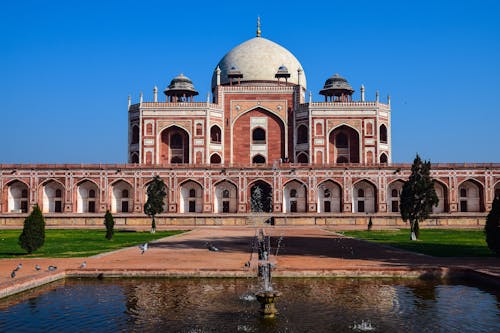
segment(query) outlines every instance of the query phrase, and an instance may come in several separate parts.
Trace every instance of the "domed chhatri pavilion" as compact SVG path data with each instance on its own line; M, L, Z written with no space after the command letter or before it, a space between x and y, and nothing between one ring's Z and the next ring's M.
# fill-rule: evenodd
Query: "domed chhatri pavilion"
M160 101L157 86L153 90L153 101L144 101L141 93L139 103L128 105L129 128L128 165L1 165L0 184L0 224L20 224L30 206L38 203L46 215L48 224L67 223L69 217L73 224L102 224L102 216L108 208L116 215L118 224L148 224L149 220L143 212L147 185L156 174L165 181L168 190L164 212L159 218L159 224L245 224L252 220L258 207L273 216L275 224L365 224L371 216L375 224L400 225L399 210L399 197L403 183L409 177L411 164L391 164L391 108L389 96L386 102L381 102L377 91L374 100L365 100L365 90L362 84L356 99L355 90L339 73L327 78L321 91L324 101L314 103L311 92L306 97L307 81L303 66L291 52L274 42L262 37L258 26L256 37L242 43L228 52L215 67L212 76L211 93L205 101L195 101L199 94L191 80L183 73L172 79ZM428 223L436 225L478 225L484 223L485 212L490 209L494 196L500 194L500 166L496 164L434 164L432 174L440 201Z

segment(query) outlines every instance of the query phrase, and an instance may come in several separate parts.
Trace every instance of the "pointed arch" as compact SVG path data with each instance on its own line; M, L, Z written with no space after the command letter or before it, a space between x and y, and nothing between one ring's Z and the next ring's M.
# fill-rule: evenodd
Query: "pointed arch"
M233 213L237 212L238 196L238 190L236 184L228 180L222 180L214 184L214 213Z
M387 190L386 194L387 196L386 200L387 204L387 211L390 213L399 213L400 211L400 198L403 186L404 186L405 180L401 179L396 179L390 181L387 186Z
M360 163L361 159L361 146L360 139L362 136L359 130L347 124L343 123L338 125L331 129L328 133L327 156L327 161L330 163Z
M241 163L246 161L251 165L253 156L260 154L265 157L267 164L278 160L285 157L288 146L288 127L283 119L278 115L263 107L257 106L237 116L233 122L233 126L229 129L230 133L230 155L225 157L231 163ZM265 137L258 132L265 131Z
M43 213L59 213L63 212L63 206L66 190L65 184L54 178L50 178L41 182L39 189L39 193L42 200L41 208Z
M17 182L19 182L23 184L27 187L29 187L29 183L25 182L25 181L18 178L16 178L11 180L6 183L5 184L6 187L10 186L14 183Z
M291 179L284 184L283 189L283 212L286 213L307 212L307 185L299 179Z
M180 213L198 213L202 212L203 208L203 187L200 183L192 179L188 179L179 184L180 191L179 192L179 202L180 204L179 209Z
M123 182L127 183L130 187L133 187L133 184L129 181L124 178L120 177L121 178L117 178L113 180L109 183L109 186L113 186L115 184L119 182Z
M296 143L299 144L305 144L309 142L309 133L308 128L306 125L302 124L297 127L297 136Z
M6 211L10 213L27 213L29 209L30 195L30 189L27 183L21 180L16 178L6 183L4 190L6 193L5 197L7 201L5 207L7 208Z
M100 188L99 187L98 183L94 180L90 179L92 178L85 178L87 177L83 178L76 182L74 186L77 187L83 183L87 181L93 183L96 187Z
M232 122L234 128L234 125L237 121L240 118L248 113L249 113L255 110L259 110L259 109L263 111L268 112L279 119L283 124L284 126L285 124L285 120L277 113L273 110L264 106L260 105L256 105L240 113L234 118Z
M85 178L76 183L76 191L77 213L94 213L98 212L98 210L100 187L93 181L87 178Z
M267 131L263 128L259 126L252 129L252 143L255 144L263 144L267 143Z
M460 212L484 212L484 197L483 195L484 191L484 187L481 182L474 178L467 178L458 184L458 190L457 192Z
M342 186L338 182L328 179L321 182L317 185L317 213L323 213L342 212Z
M492 198L494 199L496 198L500 198L500 180L496 182L493 187L493 194Z
M139 164L139 154L136 152L132 153L131 152L130 158L130 162L133 164Z
M139 126L136 124L135 123L132 127L132 133L131 140L131 144L138 144L139 142L140 135L139 130Z
M266 159L263 155L259 154L257 154L252 157L252 163L255 164L264 164L266 163Z
M220 143L222 142L222 131L220 127L216 124L215 124L211 127L210 132L210 137L211 143L221 144Z
M65 187L65 184L56 178L50 177L45 179L39 183L39 187L43 187L44 186L48 183L51 182L55 182L59 184L60 186Z
M110 193L111 211L113 213L126 213L131 212L134 200L134 189L132 185L127 181L121 178L111 182L109 188Z
M388 141L388 137L387 128L385 124L381 124L379 128L379 138L381 143L387 143Z
M361 179L353 183L353 188L352 192L353 198L352 197L353 207L353 212L362 213L373 213L377 211L377 188L375 184L371 181L367 179Z
M449 190L447 184L442 181L438 179L433 179L434 186L439 202L438 201L438 206L433 206L432 208L432 212L435 213L440 213L449 212L449 202L448 204Z
M210 164L221 164L222 161L220 155L217 153L213 153L210 157Z
M190 132L182 126L177 124L172 124L163 128L162 128L158 135L159 149L159 159L157 159L162 164L190 164L191 148L191 137Z
M297 155L297 163L300 163L305 164L309 163L309 159L307 154L303 152L302 152Z
M258 179L248 184L247 190L248 188L248 206L251 212L273 212L273 189L272 185L268 182L261 179Z

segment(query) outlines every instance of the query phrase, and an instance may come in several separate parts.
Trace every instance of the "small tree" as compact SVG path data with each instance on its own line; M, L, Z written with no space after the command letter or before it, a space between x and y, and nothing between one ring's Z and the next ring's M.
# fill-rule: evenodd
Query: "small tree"
M411 169L412 172L409 178L409 180L404 183L400 199L401 216L404 221L410 220L411 234L411 240L417 240L419 233L419 223L427 218L432 210L432 206L437 206L439 202L430 173L431 165L430 161L422 161L417 153Z
M485 231L486 241L489 248L491 250L498 256L500 256L500 198L496 197L493 202L492 208L487 217L485 226L484 231Z
M164 199L166 195L166 187L164 182L159 176L155 176L152 181L147 188L147 194L148 198L144 206L144 212L152 218L152 224L151 233L155 233L156 228L155 219L155 215L162 213L164 210Z
M44 218L40 209L37 204L35 205L30 215L25 219L22 233L19 238L19 245L30 254L35 251L39 248L43 246L45 238L45 223Z
M105 215L105 219L104 223L106 227L106 233L105 238L109 240L111 240L113 236L114 232L114 223L115 225L114 219L110 211L108 210L107 210Z

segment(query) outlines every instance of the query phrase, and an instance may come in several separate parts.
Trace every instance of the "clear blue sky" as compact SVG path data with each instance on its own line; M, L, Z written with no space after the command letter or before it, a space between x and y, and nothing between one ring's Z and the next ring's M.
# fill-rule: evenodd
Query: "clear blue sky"
M30 1L4 1L0 13L0 94L1 100L0 163L122 163L127 161L127 96L131 94L135 103L141 90L150 101L154 84L163 90L174 76L182 72L193 80L202 101L210 90L212 71L222 56L233 47L255 35L256 16L261 15L263 36L289 49L301 62L315 100L321 100L318 93L327 78L337 72L346 77L356 90L355 98L359 98L359 85L365 84L367 97L374 100L375 90L380 90L382 102L389 93L392 99L393 162L411 162L417 152L433 162L500 162L500 1L331 1L319 2L227 1Z

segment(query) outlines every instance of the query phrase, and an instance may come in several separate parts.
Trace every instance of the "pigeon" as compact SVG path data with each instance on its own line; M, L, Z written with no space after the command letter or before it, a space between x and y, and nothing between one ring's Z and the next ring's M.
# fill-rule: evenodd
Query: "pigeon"
M209 251L211 251L216 252L220 250L212 244L213 243L207 242L206 245Z
M140 253L143 254L148 250L148 243L146 243L142 245L139 245L139 249L143 252Z
M87 265L86 261L83 261L80 266L81 269L85 269Z
M16 270L13 270L11 273L11 278L15 278L16 274Z
M35 266L35 270L40 271L41 267L37 264Z
M17 267L16 266L15 271L19 271L22 267L22 263L19 263Z
M49 265L51 266L48 266L48 270L50 271L54 271L58 269L57 268L56 266Z

